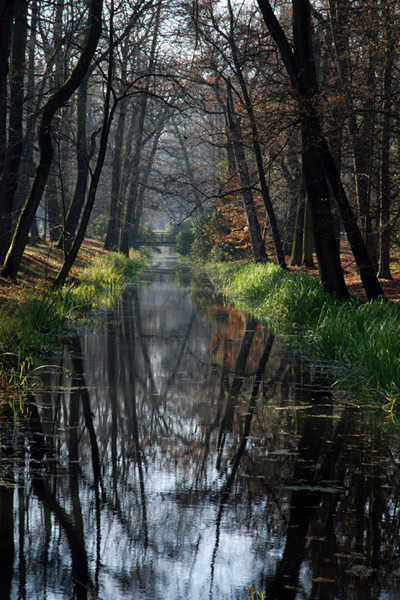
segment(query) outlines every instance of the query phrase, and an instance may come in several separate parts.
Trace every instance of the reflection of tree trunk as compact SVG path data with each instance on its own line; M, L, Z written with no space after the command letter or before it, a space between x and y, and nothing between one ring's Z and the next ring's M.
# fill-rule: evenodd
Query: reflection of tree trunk
M256 372L245 421L243 432L240 443L234 458L231 471L227 479L221 495L218 513L216 521L216 538L212 556L211 567L211 579L210 590L212 590L215 561L219 545L220 533L220 529L223 512L228 500L231 489L246 446L247 440L249 436L251 423L254 413L261 383L269 358L274 340L274 335L270 334L268 338ZM244 349L243 354L246 354Z
M6 599L11 598L11 584L13 576L14 558L14 554L15 550L14 545L14 490L12 486L1 485L0 488L0 583L1 595Z
M72 578L75 584L76 596L77 600L86 600L87 596L87 591L91 587L90 582L88 563L84 542L83 522L72 524L66 513L56 499L54 493L49 491L45 482L39 475L31 477L33 490L39 501L43 504L44 510L52 512L66 535L67 541L71 552L72 572ZM40 417L35 400L32 394L27 394L26 405L30 414L29 420L27 421L30 435L32 441L30 445L31 465L31 470L34 474L38 472L38 465L42 465L43 460L45 456L45 442Z
M218 447L217 469L220 467L221 460L227 432L231 431L234 415L235 403L243 383L245 370L248 358L258 322L255 318L249 317L246 322L246 326L237 358L235 366L233 379L229 391L228 397L226 402L225 411L221 421L217 447Z
M67 540L71 553L72 568L71 577L75 584L76 596L77 600L86 600L88 590L91 587L87 556L84 543L83 531L76 528L72 525L66 513L49 490L43 480L34 478L32 482L33 489L38 499L46 508L52 512L66 535Z
M96 486L97 487L100 480L100 464L99 453L96 434L94 427L92 414L90 406L90 396L85 381L82 350L80 338L77 334L69 344L70 350L70 355L75 376L80 385L78 386L80 389L80 394L86 427L89 433L92 457L93 470Z

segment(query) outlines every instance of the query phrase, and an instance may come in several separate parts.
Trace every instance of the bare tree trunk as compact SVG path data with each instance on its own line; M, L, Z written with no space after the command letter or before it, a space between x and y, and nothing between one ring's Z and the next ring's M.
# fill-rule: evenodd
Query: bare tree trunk
M110 104L113 70L113 2L111 6L110 27L110 43L108 72L104 111L103 123L96 166L90 182L86 204L84 208L80 224L77 233L70 250L66 257L63 265L53 283L53 287L62 287L76 259L85 236L91 214L94 204L107 150L108 139L113 116L117 106L116 100L110 110Z
M82 210L85 198L89 173L89 157L87 149L87 132L86 128L87 122L87 91L88 81L86 75L80 84L78 89L77 112L77 176L73 198L66 217L63 230L58 243L58 248L63 248L66 253L70 250Z
M120 200L122 168L122 161L119 155L114 157L112 169L111 184L111 192L109 208L109 219L107 232L104 247L105 249L114 251L118 250L120 223L120 219L118 213L118 205ZM120 106L114 144L115 149L122 148L125 130L126 112L126 103L122 99Z
M27 19L27 3L23 0L16 0L15 7L15 22L14 27L11 60L9 128L8 144L3 169L1 174L0 185L1 206L0 211L0 261L4 260L11 240L14 202L17 187L19 167L23 144L23 134L22 123L23 119L24 89L25 57L28 24Z
M390 271L390 237L391 233L390 220L391 191L390 190L390 149L391 133L390 129L392 113L392 76L394 60L395 45L391 31L392 25L391 18L392 12L388 6L385 10L384 22L386 43L385 50L385 65L383 75L382 132L381 167L381 196L380 219L380 231L379 242L380 246L379 261L379 277L386 279L392 279Z
M257 123L248 89L240 63L235 42L234 21L234 16L230 0L228 0L228 7L230 15L230 30L229 41L231 49L237 77L241 88L251 127L253 148L256 161L262 196L266 210L270 225L278 263L283 269L287 269L279 231L273 206L265 176L264 167L260 143Z
M266 24L279 49L290 78L293 89L298 94L300 113L302 117L304 133L309 137L306 146L307 155L313 149L314 158L308 157L309 166L313 170L313 165L318 163L322 166L326 179L334 194L355 259L359 268L361 277L368 299L373 300L383 295L383 293L348 199L321 126L317 105L318 89L312 51L310 5L308 0L292 0L293 12L294 53L276 17L268 0L257 0ZM332 265L329 259L326 264L323 257L330 259L325 249L321 256L317 253L323 283L331 288L332 280L329 271ZM335 274L335 293L342 297L345 289L343 276L338 270ZM316 249L321 247L316 238L320 235L323 246L325 236L314 218L314 232ZM330 252L336 253L335 263L340 264L338 248L333 245L329 227L326 236L326 242L332 246ZM310 200L314 215L314 207L324 212L324 208L315 205L326 202L327 196L321 196L319 200L314 195L314 201ZM324 219L323 226L328 223ZM345 296L349 295L346 289Z
M13 27L13 22L15 6L15 0L3 0L0 4L0 175L3 171L7 145L7 81L9 66L9 57L11 36Z
M241 191L250 237L254 260L259 261L266 260L265 243L263 239L252 192L250 179L244 150L242 136L237 117L235 113L231 91L229 84L227 84L227 114L232 145L238 169L241 186Z
M92 0L90 5L89 24L89 32L88 37L79 59L71 74L60 88L55 91L48 99L44 106L39 131L40 158L32 186L20 215L2 270L3 277L16 278L26 244L27 244L29 232L47 181L53 157L53 149L51 137L51 128L53 119L57 110L66 103L79 86L88 69L95 52L101 32L102 22L102 12L103 0Z

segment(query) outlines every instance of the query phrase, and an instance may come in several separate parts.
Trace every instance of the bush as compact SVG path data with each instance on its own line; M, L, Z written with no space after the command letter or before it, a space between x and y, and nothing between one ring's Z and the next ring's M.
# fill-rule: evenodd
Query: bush
M179 232L176 236L176 250L180 255L184 256L188 256L190 255L195 238L194 234L191 228L189 229L185 229Z

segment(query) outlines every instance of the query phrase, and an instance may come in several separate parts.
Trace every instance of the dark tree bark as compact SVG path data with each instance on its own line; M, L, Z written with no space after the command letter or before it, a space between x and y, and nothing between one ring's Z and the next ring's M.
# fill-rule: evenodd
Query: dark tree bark
M84 208L81 220L76 236L66 257L63 265L53 283L53 287L62 287L76 259L85 236L87 228L96 197L97 190L101 175L107 150L108 139L113 116L117 106L116 100L110 110L110 103L112 82L113 66L113 4L112 6L110 21L110 46L109 63L105 101L103 123L96 166L92 176L88 192L87 200Z
M73 198L66 217L63 230L58 243L58 248L63 248L67 254L71 248L78 224L85 198L89 173L89 157L87 149L87 90L88 82L86 74L79 86L78 92L77 109L77 176Z
M23 117L24 91L25 56L28 24L27 19L27 3L23 0L16 0L15 7L15 19L11 57L10 90L9 130L7 150L0 182L0 194L1 198L0 209L0 260L3 261L9 246L11 238L14 202L17 187L18 173L23 143L23 131L22 127Z
M392 11L389 5L385 10L384 19L385 51L385 63L383 75L382 132L381 167L381 204L380 211L379 260L379 277L386 279L392 279L390 268L390 238L391 234L390 219L391 192L390 163L390 150L391 132L390 128L392 117L392 94L393 72L395 45L392 32Z
M7 143L7 81L9 66L9 60L10 44L12 31L15 6L15 0L0 0L0 173L2 172L4 165Z
M106 250L118 251L119 242L120 221L118 205L120 201L122 169L122 161L119 156L114 158L112 169L111 186L111 192L109 208L109 216L108 227L104 247ZM125 130L126 112L126 103L123 99L120 103L120 107L115 135L115 139L114 148L122 148Z
M306 158L306 166L304 172L313 215L315 244L323 285L341 297L348 297L340 264L340 259L337 245L334 239L332 222L328 201L328 191L318 199L313 186L309 189L314 177L317 177L316 185L321 177L325 180L324 187L330 186L335 197L354 256L356 260L368 299L373 300L384 294L380 285L352 209L350 205L333 158L321 127L318 105L318 88L311 42L311 20L309 0L292 0L294 45L293 51L276 17L268 0L257 0L265 22L278 47L289 76L292 87L298 99L303 133L303 154ZM335 255L335 272L332 273L332 255ZM323 217L322 222L318 220L320 212ZM322 230L326 225L327 231Z
M4 277L16 278L24 251L28 240L28 235L47 181L53 157L53 149L51 135L52 121L57 110L65 104L76 90L86 73L94 55L101 32L103 0L92 0L90 5L89 24L89 31L87 39L79 59L71 74L60 88L55 91L48 99L44 106L40 123L39 136L40 159L32 186L20 215L12 241L3 266L2 273Z

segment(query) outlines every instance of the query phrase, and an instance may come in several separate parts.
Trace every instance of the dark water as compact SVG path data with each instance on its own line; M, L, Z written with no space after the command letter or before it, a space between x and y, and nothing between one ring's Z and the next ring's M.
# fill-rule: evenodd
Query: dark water
M297 358L256 321L221 305L211 294L209 286L198 287L192 295L184 280L177 284L172 273L149 274L145 283L129 288L115 308L105 309L66 347L58 369L51 367L42 375L29 406L30 419L21 419L17 431L4 415L0 472L0 599L53 600L75 598L112 600L245 599L250 583L270 599L394 599L400 597L400 442L399 433L378 414L360 410L354 403L334 397L322 372Z

